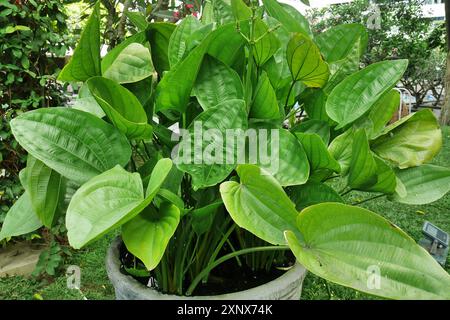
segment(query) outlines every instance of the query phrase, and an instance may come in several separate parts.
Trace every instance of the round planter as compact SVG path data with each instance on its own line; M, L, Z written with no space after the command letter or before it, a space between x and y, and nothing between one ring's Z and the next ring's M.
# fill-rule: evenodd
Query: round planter
M239 292L225 294L208 296L181 296L164 294L145 286L133 278L132 276L123 274L120 270L121 263L119 256L119 249L122 242L121 238L117 237L112 243L108 250L106 260L106 265L108 276L114 287L117 300L223 300L296 300L300 299L303 281L306 274L306 269L298 263L292 268L278 278L263 285Z

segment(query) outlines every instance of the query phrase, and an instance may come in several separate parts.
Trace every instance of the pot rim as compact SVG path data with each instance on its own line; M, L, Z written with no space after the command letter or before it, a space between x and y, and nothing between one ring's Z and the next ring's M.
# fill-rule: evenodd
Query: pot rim
M241 291L217 295L187 296L182 296L171 294L165 294L144 285L130 275L123 274L120 269L121 265L119 257L120 252L119 248L123 242L119 235L113 241L108 249L106 259L106 265L108 276L114 287L119 283L127 289L134 292L139 296L149 296L149 294L159 300L240 300L244 300L254 296L258 296L262 292L267 292L278 291L282 288L289 286L300 280L303 281L307 271L298 261L295 265L279 277L262 285Z

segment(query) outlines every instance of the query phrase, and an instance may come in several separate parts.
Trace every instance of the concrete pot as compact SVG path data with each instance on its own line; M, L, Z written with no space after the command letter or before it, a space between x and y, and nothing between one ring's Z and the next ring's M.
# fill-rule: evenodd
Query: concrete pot
M233 293L219 295L205 296L192 296L190 297L164 294L145 286L133 278L132 276L123 274L120 270L121 263L119 256L119 249L122 243L121 237L117 237L112 243L108 250L106 260L106 265L108 276L114 287L117 300L296 300L300 299L303 281L306 274L306 269L301 265L297 263L295 266L278 278L263 285L246 290Z

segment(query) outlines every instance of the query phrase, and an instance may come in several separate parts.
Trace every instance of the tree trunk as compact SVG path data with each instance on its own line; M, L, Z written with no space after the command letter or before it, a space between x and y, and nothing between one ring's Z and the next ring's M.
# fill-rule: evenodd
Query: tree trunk
M449 124L450 118L450 0L445 0L445 15L446 31L447 53L446 67L445 82L445 96L444 103L441 109L441 113L440 120L441 125L445 125Z
M127 20L126 14L128 11L132 3L132 1L130 0L126 0L123 6L124 6L121 18L120 19L118 27L118 37L121 42L125 37L126 29L125 31L126 23L126 18Z

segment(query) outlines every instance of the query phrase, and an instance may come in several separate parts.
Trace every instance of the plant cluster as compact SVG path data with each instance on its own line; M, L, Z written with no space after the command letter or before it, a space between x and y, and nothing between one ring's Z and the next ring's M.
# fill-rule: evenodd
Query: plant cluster
M428 253L400 229L376 213L344 203L343 194L358 190L410 204L428 203L437 200L449 191L450 169L426 164L439 152L442 142L441 130L431 110L422 110L387 126L399 103L399 93L393 89L407 68L408 60L387 60L359 68L368 42L367 32L361 24L342 24L314 36L306 19L292 7L273 0L263 0L263 7L254 1L248 6L241 0L231 0L231 4L217 0L205 3L200 20L190 15L176 25L168 22L139 23L139 32L127 38L100 59L100 4L96 5L86 25L72 58L59 75L61 81L83 82L75 107L47 108L24 113L10 122L15 138L29 154L26 167L20 175L25 192L9 212L0 234L0 239L29 232L43 225L50 227L58 216L64 216L70 245L78 250L118 227L133 264L123 266L136 277L151 276L155 288L164 292L193 295L199 284L218 281L213 269L225 261L233 261L244 269L267 270L285 261L287 249L310 271L328 280L372 294L390 298L449 298L450 277ZM255 145L269 151L278 165L245 154L242 161L235 152L240 142L248 151ZM208 155L233 161L196 161L196 148ZM329 182L339 176L345 182L345 189L336 191ZM223 144L223 135L229 131L238 133L233 144ZM379 271L381 287L369 285L375 269ZM246 132L268 133L271 139L256 140ZM196 140L195 135L198 130L209 133ZM192 149L182 143L191 140L197 145ZM178 125L181 138L174 132ZM187 155L191 161L179 161Z
M4 216L13 202L22 191L18 178L19 171L25 166L26 156L23 150L17 143L12 135L8 122L14 117L27 111L41 107L50 107L62 105L64 98L62 87L56 80L55 74L64 64L64 56L72 40L67 34L66 18L62 1L58 0L44 1L13 1L1 0L0 5L0 49L2 53L0 65L0 142L0 198L1 202L0 211L0 224L3 220Z

